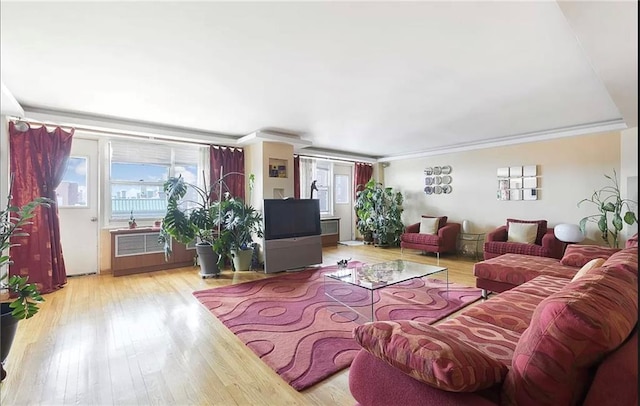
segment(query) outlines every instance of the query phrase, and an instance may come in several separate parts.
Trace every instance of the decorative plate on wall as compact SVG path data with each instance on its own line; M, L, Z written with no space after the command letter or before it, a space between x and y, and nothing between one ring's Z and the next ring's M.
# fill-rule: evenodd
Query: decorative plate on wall
M428 186L433 184L433 178L431 177L426 177L425 180L425 185L427 185Z
M438 185L443 183L443 180L441 176L435 176L434 182L437 186Z
M444 189L440 186L434 186L433 188L433 192L436 194L441 194L443 190Z
M433 167L433 174L436 175L441 175L442 172L441 167L437 166Z
M446 184L442 186L442 192L445 194L450 194L452 191L452 186L448 184Z
M451 183L452 181L452 177L448 175L444 175L446 176L442 176L442 183L447 185Z
M433 192L433 188L431 186L427 186L424 188L424 192L428 195L431 195Z
M433 168L429 167L428 167L424 169L424 174L425 176L429 176L433 175Z
M451 173L452 169L452 167L448 165L446 165L441 167L441 172L443 175L447 175Z

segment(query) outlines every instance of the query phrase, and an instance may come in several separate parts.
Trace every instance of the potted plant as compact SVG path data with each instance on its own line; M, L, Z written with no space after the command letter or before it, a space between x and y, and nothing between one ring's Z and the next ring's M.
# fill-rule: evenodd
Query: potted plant
M613 184L594 191L590 198L586 198L577 203L578 207L585 202L595 205L599 213L582 218L578 224L583 234L585 234L587 221L596 223L602 239L611 247L615 248L619 248L619 233L623 227L623 222L629 225L637 223L637 215L632 211L632 207L637 208L637 202L629 199L622 199L621 196L616 172L614 168L613 173L613 177L605 174L605 178L609 179Z
M219 275L223 257L213 249L218 233L217 213L219 203L212 199L213 187L207 187L202 188L197 185L185 182L183 177L170 177L164 184L164 190L167 196L167 210L162 221L159 240L164 244L166 256L171 254L171 237L177 241L186 245L196 240L196 250L201 269L200 276L206 277Z
M130 229L134 229L138 226L137 225L136 221L133 215L133 210L131 210L130 215L130 219L129 217L128 224Z
M11 262L7 250L12 246L18 245L10 243L12 237L28 235L21 228L30 223L30 219L34 217L36 208L41 205L49 206L49 199L43 198L37 198L21 207L11 205L11 192L10 190L6 207L0 213L0 288L3 298L0 311L0 380L4 380L6 373L4 369L4 363L11 347L16 333L19 320L31 318L39 311L38 304L44 301L35 284L28 283L28 277L14 275L10 277L6 268Z
M263 238L262 218L261 214L251 206L246 204L242 199L236 197L232 197L227 194L220 204L218 212L219 216L217 220L221 225L221 229L219 238L216 242L218 252L223 252L228 253L230 259L234 270L241 271L250 269L253 252L253 248L252 244L254 235L259 238Z
M359 191L356 195L355 207L358 218L357 226L360 233L364 236L371 235L376 246L393 246L398 245L399 239L404 229L404 226L401 220L403 197L400 192L394 192L392 188L386 187L372 179L367 182L363 191Z

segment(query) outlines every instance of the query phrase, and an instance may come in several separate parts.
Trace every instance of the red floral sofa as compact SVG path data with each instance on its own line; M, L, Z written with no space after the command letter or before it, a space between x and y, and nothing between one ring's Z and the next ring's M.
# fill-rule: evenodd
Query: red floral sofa
M548 229L546 220L527 220L507 219L507 225L501 226L487 234L486 240L483 247L483 254L485 260L509 253L554 258L561 258L563 254L566 244L556 238L553 229ZM509 223L523 223L538 224L535 242L531 244L514 242L508 242L508 229Z
M456 252L457 241L461 228L459 223L448 222L447 216L442 216L437 218L439 218L437 234L423 234L419 233L420 229L420 223L413 224L406 227L404 232L400 238L400 243L401 249L414 249L438 254L438 259L440 253L452 252ZM423 215L422 218L434 218L434 217Z
M549 274L538 276L518 286L469 308L459 315L433 326L413 321L379 321L358 326L354 331L355 340L363 347L352 363L349 374L350 391L360 405L481 405L618 405L638 405L638 339L637 335L638 245L614 252L600 267L594 268L574 280Z

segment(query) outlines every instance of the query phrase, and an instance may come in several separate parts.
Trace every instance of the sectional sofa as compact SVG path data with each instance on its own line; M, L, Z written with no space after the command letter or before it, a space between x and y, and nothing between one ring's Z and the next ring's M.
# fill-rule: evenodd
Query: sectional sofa
M609 255L602 265L579 273L576 266L572 276L553 274L552 269L467 309L459 315L434 326L412 321L378 321L357 327L354 331L355 340L363 347L352 364L349 375L350 390L360 405L555 405L638 405L638 344L637 331L638 253L637 239L624 248ZM581 258L588 263L593 258Z

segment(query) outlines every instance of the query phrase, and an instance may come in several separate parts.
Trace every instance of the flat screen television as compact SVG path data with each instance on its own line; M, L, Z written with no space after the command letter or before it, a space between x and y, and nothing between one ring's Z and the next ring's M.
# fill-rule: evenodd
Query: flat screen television
M265 227L264 232L266 240L300 237L306 236L321 235L319 199L264 199L264 221Z

